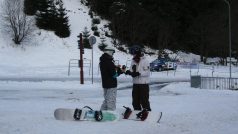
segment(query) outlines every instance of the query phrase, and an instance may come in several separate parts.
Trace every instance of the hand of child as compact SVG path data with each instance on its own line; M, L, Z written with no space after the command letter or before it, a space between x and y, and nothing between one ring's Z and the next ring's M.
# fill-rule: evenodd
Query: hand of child
M126 73L125 72L126 70L126 66L124 64L122 67L122 72Z

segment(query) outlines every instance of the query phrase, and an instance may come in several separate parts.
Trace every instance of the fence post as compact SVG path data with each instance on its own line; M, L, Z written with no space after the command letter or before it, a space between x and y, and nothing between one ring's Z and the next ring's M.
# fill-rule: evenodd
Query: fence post
M70 62L69 60L68 71L68 77L70 74Z
M201 88L201 76L197 75L198 76L191 76L191 87L197 88Z

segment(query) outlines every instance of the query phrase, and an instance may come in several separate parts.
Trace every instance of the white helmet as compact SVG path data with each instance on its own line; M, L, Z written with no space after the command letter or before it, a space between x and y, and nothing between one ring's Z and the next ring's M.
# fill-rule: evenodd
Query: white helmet
M103 50L103 52L109 54L111 56L113 56L114 52L115 54L115 49L114 48L110 46L106 46Z

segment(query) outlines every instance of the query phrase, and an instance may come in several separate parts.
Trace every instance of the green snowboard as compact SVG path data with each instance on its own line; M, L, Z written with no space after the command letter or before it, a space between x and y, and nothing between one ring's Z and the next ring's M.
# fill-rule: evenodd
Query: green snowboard
M114 111L98 111L87 109L77 109L77 112L76 109L63 108L59 108L54 111L54 115L55 119L60 120L77 121L96 121L100 122L111 121L115 121L119 120L120 117L118 113ZM101 116L100 118L96 118L97 113L98 113L101 112L100 114Z

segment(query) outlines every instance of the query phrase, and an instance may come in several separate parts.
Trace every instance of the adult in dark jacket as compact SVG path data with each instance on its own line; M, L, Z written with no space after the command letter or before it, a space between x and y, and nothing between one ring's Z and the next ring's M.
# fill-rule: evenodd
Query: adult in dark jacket
M100 57L100 68L102 81L102 85L104 93L104 100L102 105L101 106L101 110L115 110L116 108L116 104L117 86L117 78L122 72L122 70L114 64L113 55L115 52L114 48L110 47L107 46L104 50L104 54Z

